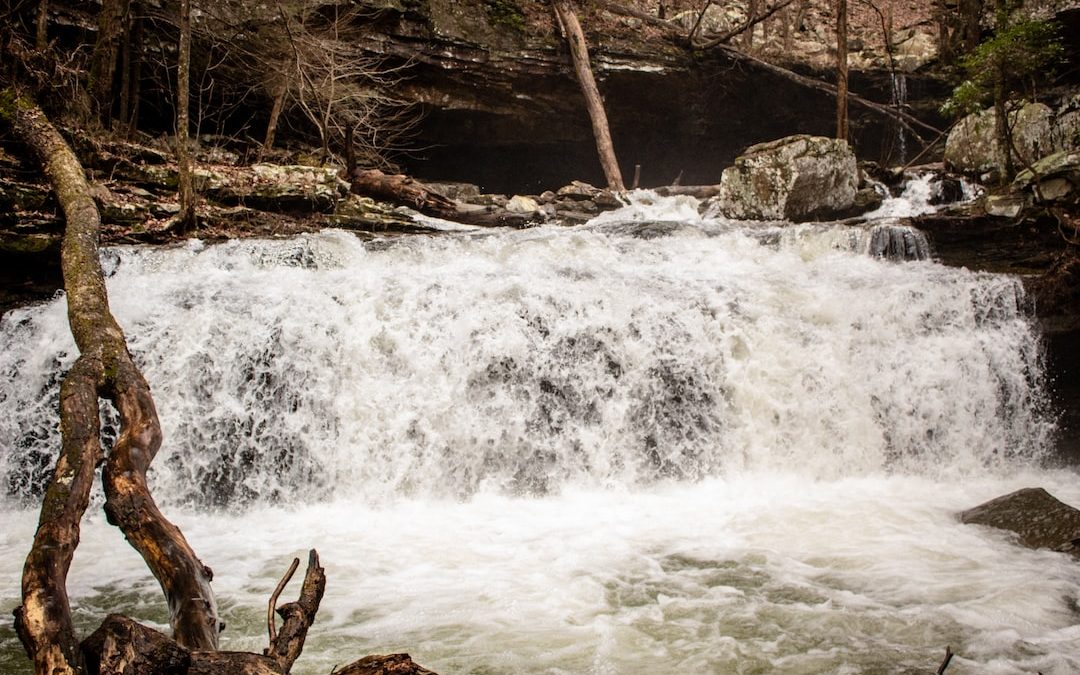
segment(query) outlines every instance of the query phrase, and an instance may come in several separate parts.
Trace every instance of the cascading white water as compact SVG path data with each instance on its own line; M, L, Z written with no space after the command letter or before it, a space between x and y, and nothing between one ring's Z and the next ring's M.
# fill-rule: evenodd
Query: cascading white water
M1066 672L1080 666L1073 628L1078 571L1060 555L1012 548L1003 536L958 525L950 513L1033 479L1076 502L1075 475L1039 469L1054 429L1042 393L1040 350L1017 279L942 267L930 261L919 233L893 225L773 227L700 218L694 201L640 195L636 204L577 228L470 233L363 243L343 232L329 232L288 240L109 251L111 304L154 391L167 441L155 464L152 488L217 575L230 648L260 649L259 614L286 558L308 545L318 547L328 567L329 593L298 672L320 672L368 651L404 650L442 672L894 672L931 669L945 643L961 654L957 670ZM16 603L18 567L34 527L29 504L56 444L55 387L74 352L60 300L7 314L0 328L1 449L8 496L0 542L0 603ZM99 516L88 524L71 585L87 625L106 610L161 622L153 582ZM0 669L17 663L10 629L0 623Z

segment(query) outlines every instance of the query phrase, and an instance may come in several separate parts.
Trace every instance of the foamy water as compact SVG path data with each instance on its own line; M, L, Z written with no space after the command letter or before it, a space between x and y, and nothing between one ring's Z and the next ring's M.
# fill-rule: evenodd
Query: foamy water
M1017 279L942 267L903 243L918 233L866 228L814 225L788 229L702 218L687 200L651 198L584 226L363 243L336 231L284 241L111 252L107 257L112 305L153 388L167 439L153 471L153 490L214 573L229 649L262 649L266 598L293 555L318 547L327 570L329 590L296 673L321 673L369 652L405 651L442 673L933 672L949 644L958 655L949 673L1070 673L1080 668L1076 564L1065 555L1015 548L1002 533L958 524L953 513L1015 488L1040 484L1066 501L1080 503L1075 473L1040 468L1054 431L1042 390L1040 350ZM56 377L74 356L61 302L9 313L0 328L2 474L8 487L0 536L0 611L17 604L19 570L37 517L29 507L56 436ZM110 610L160 625L166 621L160 591L121 536L96 513L87 524L69 585L82 630L90 630ZM9 623L0 623L0 671L25 669Z

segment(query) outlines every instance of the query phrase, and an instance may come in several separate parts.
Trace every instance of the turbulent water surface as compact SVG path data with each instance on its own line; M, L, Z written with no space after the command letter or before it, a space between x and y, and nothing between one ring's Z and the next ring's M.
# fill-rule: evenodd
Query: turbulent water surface
M112 306L155 393L166 439L152 476L154 492L211 568L226 623L224 648L261 650L266 597L293 555L318 547L328 573L328 593L296 673L319 673L369 652L407 651L427 666L448 673L932 673L948 644L958 653L949 673L1070 673L1080 670L1076 564L1061 554L1023 550L1001 533L957 524L954 512L1020 486L1039 485L1080 504L1076 473L1043 468L1054 427L1042 390L1040 347L1017 279L939 266L919 233L884 220L865 226L735 223L697 216L697 202L639 194L636 204L577 228L455 234L364 243L335 231L283 241L111 250L105 256ZM57 381L75 356L61 300L5 315L0 331L0 488L0 672L26 671L8 616L17 602L19 570L35 526L34 502L57 445ZM152 577L94 506L69 584L81 628L88 631L110 610L161 626L166 610Z

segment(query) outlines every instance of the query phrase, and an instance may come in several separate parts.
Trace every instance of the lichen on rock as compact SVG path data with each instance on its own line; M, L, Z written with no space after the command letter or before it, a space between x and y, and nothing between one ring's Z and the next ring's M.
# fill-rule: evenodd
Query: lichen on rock
M824 137L796 135L752 146L722 173L720 195L713 201L725 217L743 220L786 220L797 222L843 214L854 206L858 183L858 170L854 153L845 141Z

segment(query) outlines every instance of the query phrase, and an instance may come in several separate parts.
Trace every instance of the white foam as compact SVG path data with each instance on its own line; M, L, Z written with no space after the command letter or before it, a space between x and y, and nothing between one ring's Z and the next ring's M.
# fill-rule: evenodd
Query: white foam
M1065 555L1016 549L1002 534L958 524L952 512L1032 483L1080 504L1076 475L1038 469L1054 427L1045 413L1038 337L1025 313L1019 280L916 261L897 265L835 244L814 249L776 242L758 226L684 219L664 228L641 222L362 243L339 231L282 241L112 252L111 301L155 394L167 439L152 473L154 491L211 568L228 625L226 648L261 650L265 601L291 556L317 546L327 568L330 588L297 673L320 673L367 652L406 651L440 672L615 673L706 671L831 672L932 671L947 643L960 654L958 666L989 673L1068 673L1080 667L1074 632L1078 567ZM55 385L73 354L60 302L8 313L0 326L3 468L8 480L36 480L25 455L56 448ZM117 532L96 515L87 524L70 583L82 630L113 610L163 625L161 594ZM19 570L36 518L10 501L0 507L0 658L17 659L7 611L16 602Z

